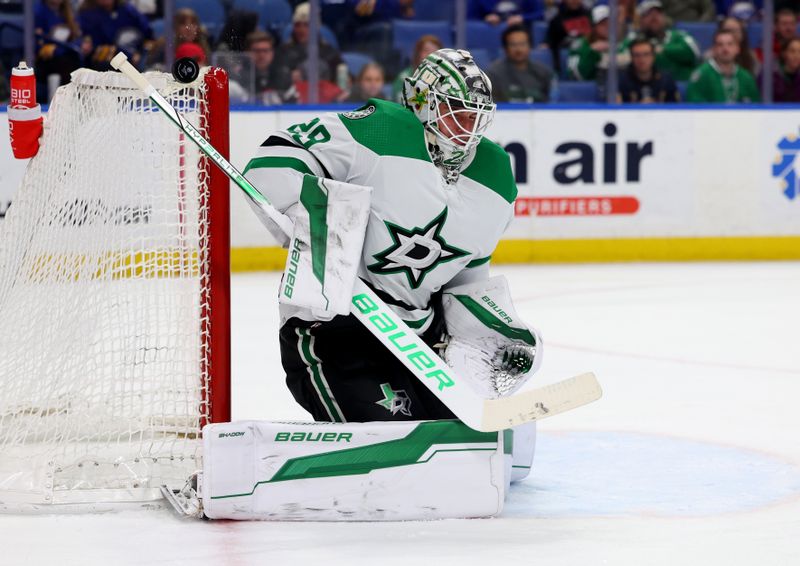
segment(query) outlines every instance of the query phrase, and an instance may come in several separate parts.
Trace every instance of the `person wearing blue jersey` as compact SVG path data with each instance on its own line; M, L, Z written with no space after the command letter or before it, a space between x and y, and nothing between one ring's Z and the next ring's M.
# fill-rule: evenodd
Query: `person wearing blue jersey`
M148 45L153 39L153 32L147 19L130 4L122 0L84 0L79 15L79 24L85 35L91 38L93 49L89 58L91 67L97 70L110 70L109 62L117 52L124 52L134 66L139 66Z
M59 84L67 84L71 73L82 66L84 57L92 50L91 39L83 36L73 13L70 0L42 0L34 7L34 22L37 48L35 64L39 77L45 78L53 74L59 75ZM47 102L48 92L41 88L38 94L42 103Z
M482 20L492 25L503 23L508 26L512 25L523 24L529 25L533 20L542 18L545 3L537 0L469 0L468 5L467 18L473 20Z

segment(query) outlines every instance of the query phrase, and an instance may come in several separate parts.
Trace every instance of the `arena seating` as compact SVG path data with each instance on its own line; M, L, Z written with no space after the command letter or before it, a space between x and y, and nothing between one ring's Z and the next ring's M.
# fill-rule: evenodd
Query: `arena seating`
M408 57L412 51L415 43L420 36L428 34L434 35L440 38L445 45L453 45L453 35L452 26L447 21L423 20L393 20L393 34L392 45L394 49L401 53L403 57Z
M331 27L323 25L320 32L323 39L336 48L349 50L341 53L351 75L356 76L367 62L376 61L383 64L390 78L400 69L408 64L414 45L420 36L430 34L439 37L447 47L455 44L455 9L457 0L416 1L414 18L393 20L350 29L348 25L338 26L337 21L325 20ZM248 10L259 14L258 28L273 31L283 42L291 36L293 3L288 0L175 0L175 8L189 8L195 11L208 32L210 43L214 44L230 9ZM480 66L487 67L504 55L501 40L503 25L494 26L482 21L468 21L466 23L466 45ZM21 1L17 10L13 13L3 7L0 11L0 62L4 65L6 74L23 56ZM568 49L560 49L558 56L561 71L559 75L561 89L557 97L560 102L588 102L596 100L595 83L573 83L567 72ZM702 56L711 48L717 22L676 22L675 28L686 32L694 38ZM533 41L532 60L553 68L553 52L541 46L546 39L548 22L537 20L530 24ZM751 48L759 48L763 32L763 22L753 21L748 24L748 36ZM168 24L162 18L150 21L155 37L163 36ZM335 32L356 34L348 43L346 36L340 42ZM326 8L341 9L339 4L331 3L322 6L324 20ZM0 6L11 5L15 0L0 0ZM370 33L362 34L376 25L384 26Z
M471 50L477 48L485 49L492 59L498 58L502 50L501 37L503 26L494 26L482 21L466 21L466 36L467 48Z
M291 22L292 14L292 9L289 3L285 0L234 0L233 4L234 8L252 11L259 14L259 23L263 28L270 29L281 29Z
M419 20L436 20L447 21L452 24L455 20L455 0L427 0L415 2L414 7L414 19Z
M342 52L341 55L343 60L346 64L349 72L351 76L356 77L364 66L373 60L370 56L356 52Z
M589 103L598 101L597 84L592 81L571 81L569 82L561 82L559 85L557 100L553 102L572 103Z
M186 8L190 8L196 12L201 22L207 25L219 25L220 22L224 22L225 16L224 10L222 4L215 0L175 0L175 9Z

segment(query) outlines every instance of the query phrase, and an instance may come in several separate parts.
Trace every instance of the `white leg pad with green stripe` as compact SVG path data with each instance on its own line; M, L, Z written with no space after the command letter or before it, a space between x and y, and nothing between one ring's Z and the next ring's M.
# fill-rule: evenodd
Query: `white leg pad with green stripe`
M531 471L535 452L537 427L537 423L534 421L513 427L512 451L512 467L510 477L510 482L516 482L521 481L528 477Z
M212 519L330 521L412 520L495 516L502 511L511 459L505 448L504 434L478 432L457 421L430 421L343 423L276 423L258 420L207 425L203 431L203 457L202 498L205 515Z

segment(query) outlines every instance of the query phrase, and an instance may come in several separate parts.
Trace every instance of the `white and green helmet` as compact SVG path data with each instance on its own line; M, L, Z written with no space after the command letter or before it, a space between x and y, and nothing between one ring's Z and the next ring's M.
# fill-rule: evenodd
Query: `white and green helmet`
M477 146L493 119L496 105L492 101L491 82L488 77L478 66L468 51L445 48L436 51L425 58L410 77L404 79L403 102L418 118L432 136L428 136L433 146L432 156L435 163L457 172L470 154Z

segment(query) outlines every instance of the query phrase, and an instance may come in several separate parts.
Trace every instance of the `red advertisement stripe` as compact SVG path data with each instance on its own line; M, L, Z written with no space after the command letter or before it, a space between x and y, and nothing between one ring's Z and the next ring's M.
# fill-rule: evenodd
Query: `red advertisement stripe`
M518 197L515 203L515 216L599 216L625 214L635 214L639 208L639 199L629 196L588 196L584 197Z

